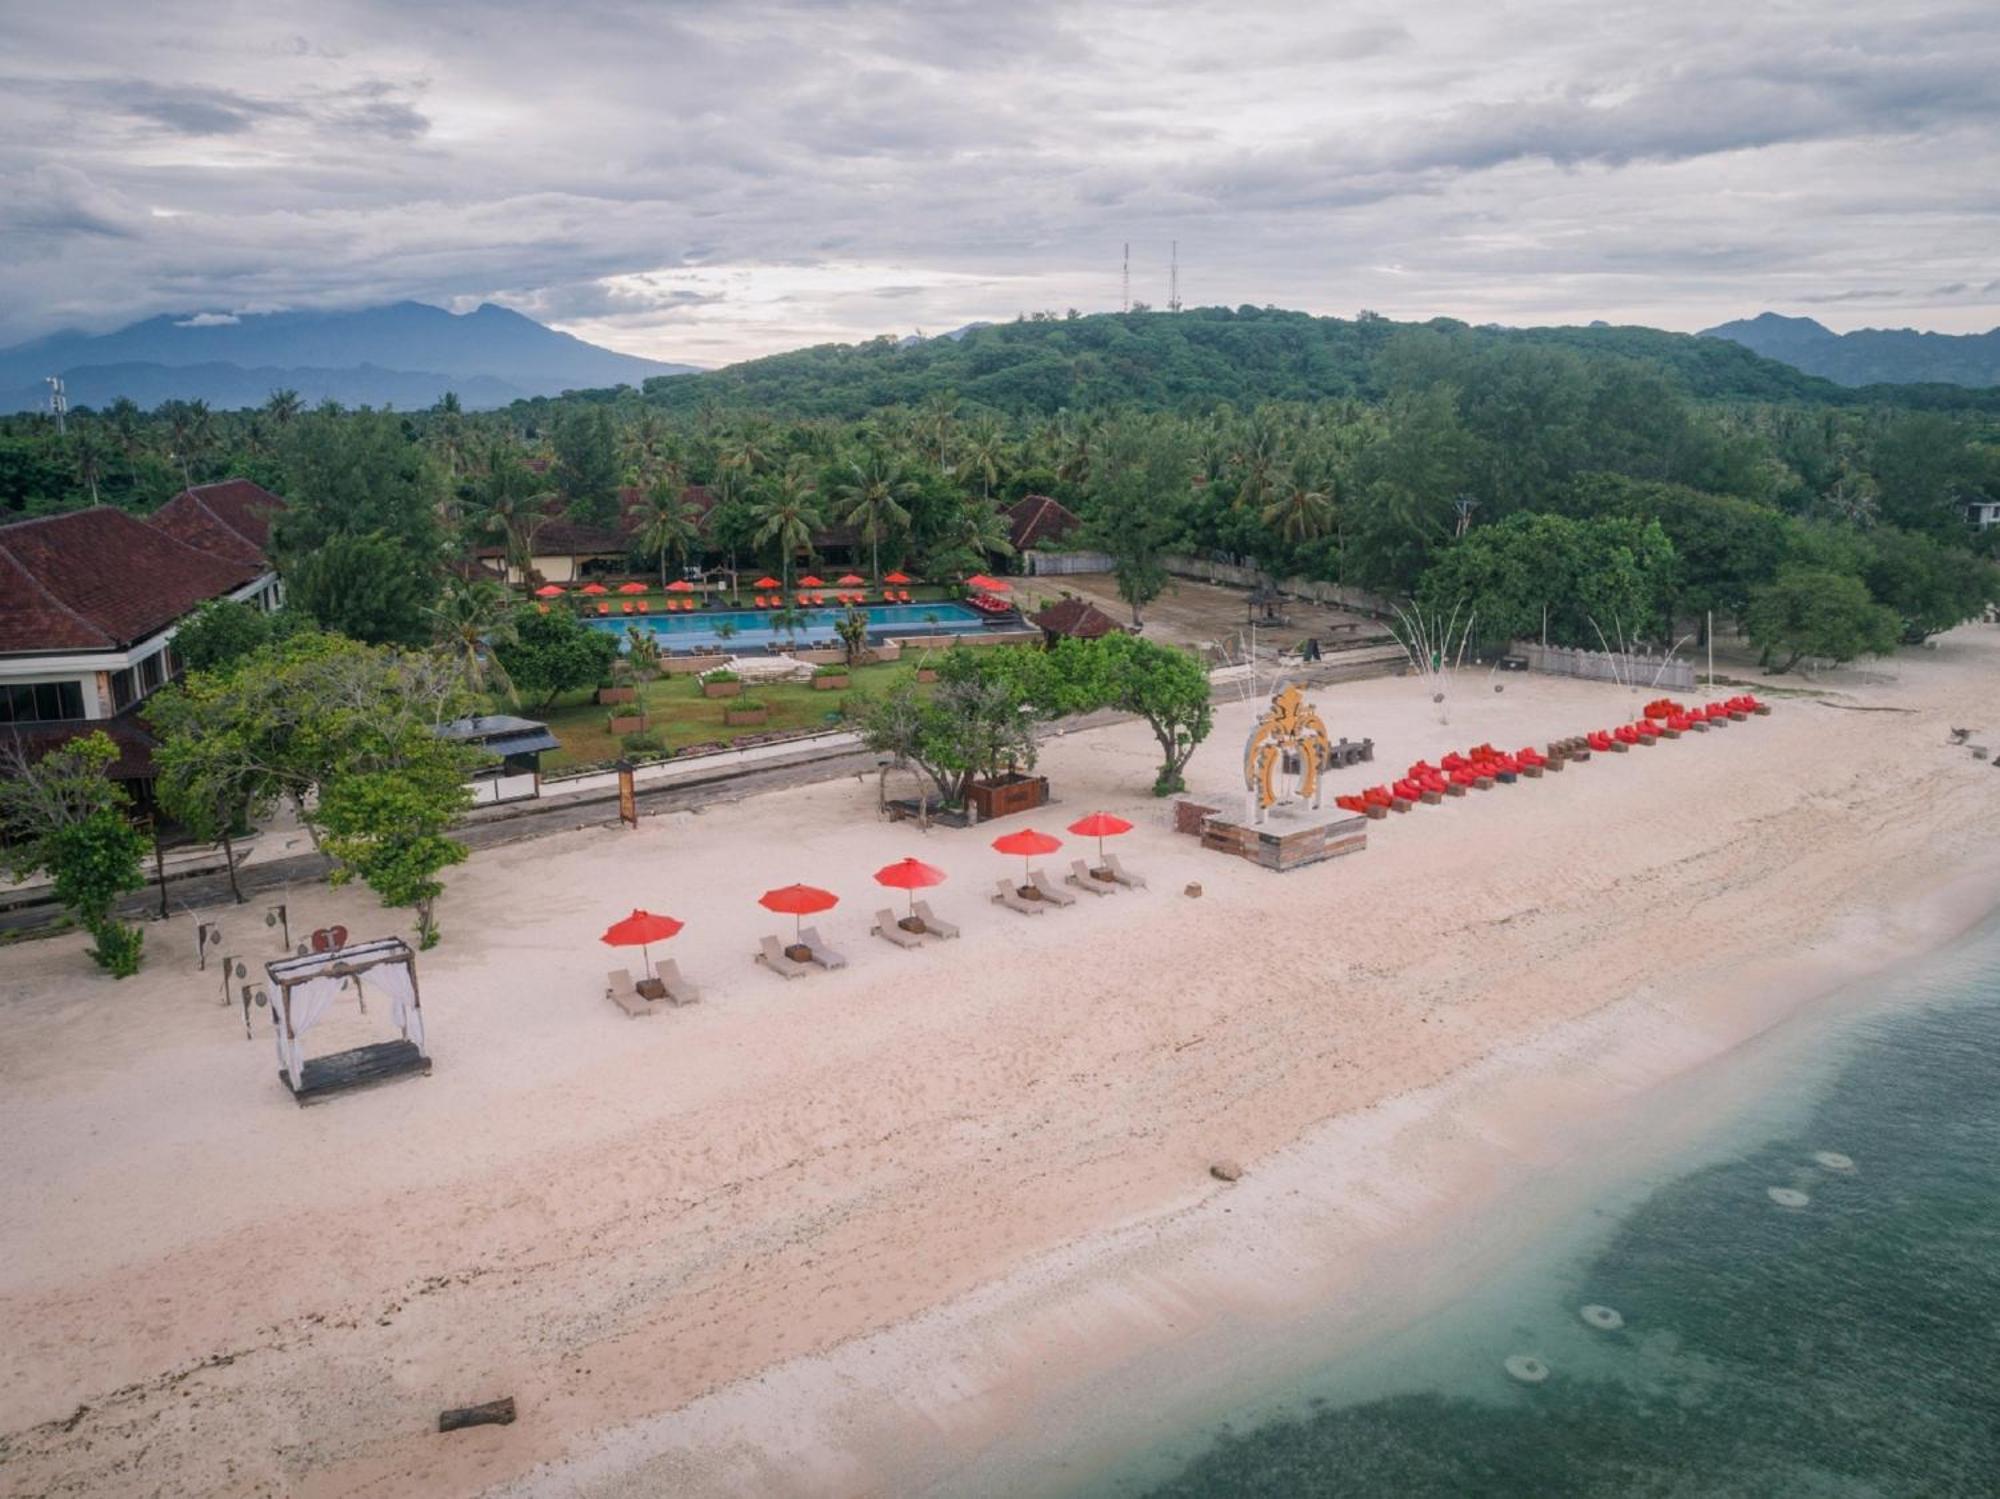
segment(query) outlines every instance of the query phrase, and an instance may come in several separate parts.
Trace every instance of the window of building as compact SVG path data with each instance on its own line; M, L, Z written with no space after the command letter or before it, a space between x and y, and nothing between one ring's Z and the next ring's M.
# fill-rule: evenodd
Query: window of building
M0 723L35 723L79 719L83 717L83 699L81 682L68 681L0 686Z
M136 675L133 669L127 668L111 674L112 704L114 712L120 712L136 701L138 694Z

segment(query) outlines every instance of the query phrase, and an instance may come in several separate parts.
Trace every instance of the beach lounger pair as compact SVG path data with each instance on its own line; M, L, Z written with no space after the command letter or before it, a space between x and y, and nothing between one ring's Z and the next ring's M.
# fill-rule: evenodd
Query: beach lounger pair
M665 1000L653 1001L640 993L628 970L622 968L608 972L606 995L630 1016L635 1017L651 1014L668 1005L678 1006L700 1003L701 991L686 980L672 959L664 959L657 966L657 976L666 993Z
M1072 861L1070 874L1065 878L1067 884L1099 896L1116 894L1120 888L1117 881L1108 877L1100 879L1083 858Z
M1026 914L1038 914L1050 906L1065 907L1075 905L1076 897L1061 888L1052 881L1045 870L1037 869L1030 871L1027 882L1038 898L1030 898L1022 894L1010 879L996 881L995 902Z
M926 902L916 902L914 908L915 919L922 925L922 931L913 931L903 927L892 911L885 908L875 913L876 923L871 932L898 946L907 949L922 947L924 936L934 936L943 939L959 937L959 927L935 918Z
M762 937L756 959L788 980L810 974L814 965L830 970L844 968L848 960L828 946L815 927L804 927L800 934L800 944L808 950L810 957L803 961L792 958L778 938L771 936Z

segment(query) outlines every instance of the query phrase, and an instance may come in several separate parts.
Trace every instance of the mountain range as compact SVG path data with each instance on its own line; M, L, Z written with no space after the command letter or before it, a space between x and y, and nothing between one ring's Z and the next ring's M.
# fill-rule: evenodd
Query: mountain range
M449 390L468 408L490 408L528 397L625 384L694 370L693 366L657 362L604 349L491 303L463 315L408 301L351 311L162 315L104 334L62 331L0 351L0 412L44 409L49 395L45 376L62 376L71 406L102 407L122 395L148 408L168 399L201 399L220 409L260 404L274 389L295 388L309 405L330 398L346 404L413 408L428 407Z
M1943 383L1972 387L2000 386L2000 327L1981 334L1951 335L1907 329L1862 329L1839 335L1813 319L1766 312L1752 318L1730 322L1703 331L1701 336L1730 340L1764 356L1843 385Z

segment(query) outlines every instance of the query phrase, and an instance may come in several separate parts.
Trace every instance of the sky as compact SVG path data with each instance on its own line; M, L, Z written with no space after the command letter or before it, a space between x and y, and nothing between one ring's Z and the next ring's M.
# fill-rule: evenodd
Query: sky
M1409 0L1399 5L938 0L934 4L459 0L53 4L0 0L0 345L70 326L102 331L142 316L358 306L410 298L464 310L491 300L624 352L709 366L815 343L947 329L1037 310L1116 310L1128 243L1133 300L1163 306L1177 241L1182 302L1521 324L1605 320L1693 330L1769 308L1829 324L1981 331L2000 323L2000 7L1986 0L1750 4Z

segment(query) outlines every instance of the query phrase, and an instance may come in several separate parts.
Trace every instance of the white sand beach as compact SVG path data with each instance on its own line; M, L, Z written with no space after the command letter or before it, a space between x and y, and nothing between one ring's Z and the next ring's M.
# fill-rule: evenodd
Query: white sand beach
M1961 931L2000 897L2000 771L1946 741L1954 725L2000 741L2000 630L1973 625L1879 666L1790 683L1770 716L1372 823L1366 852L1280 876L1202 851L1149 795L1155 745L1137 723L1051 740L1042 759L1062 805L983 830L923 832L877 820L873 780L840 782L484 852L448 876L443 945L419 963L435 1074L299 1110L279 1083L266 1016L248 1041L214 974L196 973L190 916L149 928L146 971L115 985L66 937L0 951L0 1490L10 1494L868 1494L940 1486L1070 1387L1221 1315L1265 1316L1381 1270L1620 1102L1717 1056L1840 983ZM1465 678L1448 727L1413 681L1373 680L1314 692L1334 733L1377 740L1378 762L1335 774L1345 792L1478 740L1513 747L1628 720L1647 694L1540 677ZM1137 822L1118 850L1152 887L1025 919L987 902L995 878L1020 868L986 843L1024 822L1052 831L1100 806ZM708 996L700 1006L631 1021L602 997L605 970L636 959L595 939L637 904L687 921L667 950ZM819 925L850 965L789 984L750 962L759 935L789 929L754 897L797 879L841 894ZM875 909L898 902L869 872L911 853L950 872L930 899L965 935L910 954L868 935ZM294 931L337 920L362 937L399 929L363 890L291 891ZM1188 775L1193 792L1229 789L1256 703L1226 708ZM438 1410L510 1394L518 1423L439 1436ZM313 1051L389 1034L374 1002L313 1032ZM277 955L255 906L220 913L231 953ZM1221 1157L1247 1168L1234 1186L1208 1174Z

